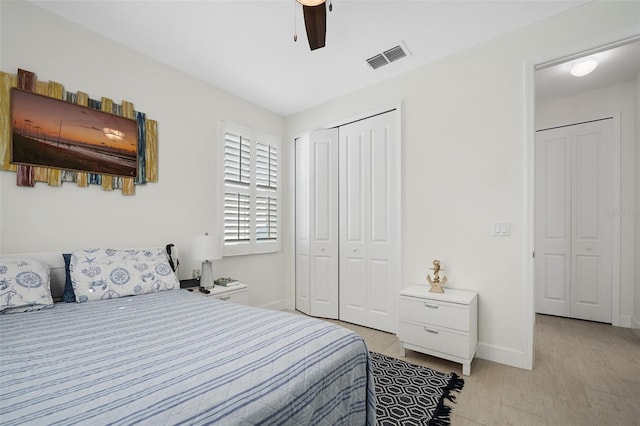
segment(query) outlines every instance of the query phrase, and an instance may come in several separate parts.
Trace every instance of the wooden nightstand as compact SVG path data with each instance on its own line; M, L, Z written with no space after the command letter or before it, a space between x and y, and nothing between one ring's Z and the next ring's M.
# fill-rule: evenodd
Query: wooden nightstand
M463 367L463 375L470 375L471 371L470 367L477 348L477 292L447 288L444 293L429 293L429 286L415 285L401 291L399 303L400 320L398 337L400 342L401 355L404 356L405 349L409 349L461 363Z
M242 283L237 285L228 287L222 286L215 286L209 290L208 294L202 292L197 288L199 287L185 286L181 280L181 287L186 288L196 294L208 297L214 297L222 300L240 304L249 305L248 294L248 285ZM196 280L184 280L187 281L195 281L197 286L199 282Z

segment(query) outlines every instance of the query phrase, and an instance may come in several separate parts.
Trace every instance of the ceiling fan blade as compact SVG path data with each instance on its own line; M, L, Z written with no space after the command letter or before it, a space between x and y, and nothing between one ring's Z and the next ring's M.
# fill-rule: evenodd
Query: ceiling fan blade
M323 3L316 6L303 6L305 25L310 48L312 50L324 47L325 45L326 31L326 7L323 1Z

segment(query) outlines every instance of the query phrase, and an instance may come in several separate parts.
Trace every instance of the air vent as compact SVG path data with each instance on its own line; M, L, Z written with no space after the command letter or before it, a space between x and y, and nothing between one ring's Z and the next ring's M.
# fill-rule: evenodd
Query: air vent
M382 53L377 54L371 57L366 60L370 67L375 70L381 67L390 63L398 60L409 55L408 51L402 42L397 45L386 50Z
M393 62L406 56L407 56L405 52L402 48L402 47L398 45L384 52L383 53L383 54L387 59L389 62Z
M389 63L389 61L382 55L384 54L378 54L366 60L371 67L374 70L383 66Z

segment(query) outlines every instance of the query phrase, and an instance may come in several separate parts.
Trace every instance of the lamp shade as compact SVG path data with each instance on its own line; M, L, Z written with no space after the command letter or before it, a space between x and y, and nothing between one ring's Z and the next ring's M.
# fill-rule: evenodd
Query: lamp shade
M197 260L217 260L222 258L220 237L206 233L204 235L200 235L194 238L193 242L192 251L193 258Z

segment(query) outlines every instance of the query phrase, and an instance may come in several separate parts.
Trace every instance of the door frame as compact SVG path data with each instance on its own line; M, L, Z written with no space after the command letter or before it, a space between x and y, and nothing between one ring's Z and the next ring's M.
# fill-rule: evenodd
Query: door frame
M637 32L630 28L626 31L610 34L569 47L555 52L547 53L543 56L523 61L523 86L524 138L523 223L523 249L522 253L523 269L523 289L522 296L523 328L522 332L524 339L522 368L533 369L535 365L534 351L535 305L535 290L533 254L535 246L534 242L535 210L535 101L535 71L538 66L555 61L565 61L596 51L621 45L639 39ZM614 281L612 285L612 321L615 326L620 325L620 217L614 217L613 255L612 264ZM621 164L620 113L614 113L614 150L614 205L614 209L620 210L620 189L621 181L620 170Z

